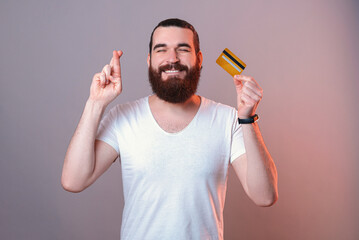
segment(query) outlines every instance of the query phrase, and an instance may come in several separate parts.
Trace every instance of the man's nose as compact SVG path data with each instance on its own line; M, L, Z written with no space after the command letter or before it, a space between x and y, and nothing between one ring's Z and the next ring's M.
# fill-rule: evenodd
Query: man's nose
M173 63L178 62L179 60L178 55L176 50L172 49L168 51L168 62Z

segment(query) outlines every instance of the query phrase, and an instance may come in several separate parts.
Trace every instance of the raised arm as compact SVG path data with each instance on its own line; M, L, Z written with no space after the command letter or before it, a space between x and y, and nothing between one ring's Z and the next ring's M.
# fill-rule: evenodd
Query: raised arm
M243 134L246 153L241 156L237 159L233 161L232 165L243 186L246 193L258 206L270 206L275 203L278 197L277 180L277 172L275 164L266 147L260 132L258 124L257 122L250 124L242 124ZM262 97L262 90L256 81L251 77L240 75L234 77L234 83L236 87L237 95L238 117L244 119L248 118L254 115L258 105Z
M68 147L64 162L61 181L63 188L68 191L73 192L79 192L83 190L93 183L98 177L108 169L117 157L117 152L111 146L104 142L95 139L100 121L104 111L109 103L113 101L122 91L121 72L119 59L122 55L122 51L113 51L113 55L110 64L105 65L101 73L96 73L93 78L90 90L90 95L86 103L82 116Z

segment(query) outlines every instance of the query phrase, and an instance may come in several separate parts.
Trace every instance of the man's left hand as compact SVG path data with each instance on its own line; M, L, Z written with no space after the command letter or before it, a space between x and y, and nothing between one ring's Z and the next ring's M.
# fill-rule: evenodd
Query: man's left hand
M241 118L245 119L250 117L254 115L256 112L257 107L263 95L263 91L262 89L258 84L252 77L243 75L235 75L233 79L234 79L234 83L236 88L237 96L238 117Z

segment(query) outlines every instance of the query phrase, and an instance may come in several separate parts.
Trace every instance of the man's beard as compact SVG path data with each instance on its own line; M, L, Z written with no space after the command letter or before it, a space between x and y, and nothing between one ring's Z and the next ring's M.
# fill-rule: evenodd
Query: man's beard
M154 93L161 99L168 102L173 103L182 103L188 100L192 96L196 93L199 81L201 70L198 63L196 62L195 66L188 69L188 67L179 63L165 65L160 67L157 71L150 66L148 70L148 74L153 93ZM183 79L176 76L169 76L166 80L162 80L161 73L167 70L174 70L185 71L186 75Z

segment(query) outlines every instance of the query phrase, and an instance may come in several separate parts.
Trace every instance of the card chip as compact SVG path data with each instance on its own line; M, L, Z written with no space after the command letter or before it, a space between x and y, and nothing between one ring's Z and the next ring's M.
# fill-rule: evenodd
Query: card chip
M243 61L242 61L236 56L227 48L226 47L216 61L217 64L219 65L231 75L233 75L232 76L241 74L244 69L245 69L246 65Z

